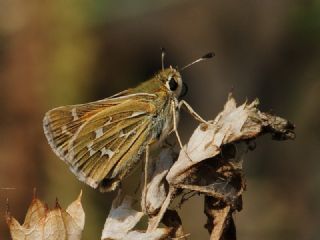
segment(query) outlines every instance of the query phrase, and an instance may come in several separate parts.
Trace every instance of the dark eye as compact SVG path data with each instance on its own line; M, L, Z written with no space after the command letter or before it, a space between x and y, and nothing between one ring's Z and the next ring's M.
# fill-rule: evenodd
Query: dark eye
M177 89L178 85L178 83L174 80L176 79L172 78L169 80L169 86L171 91L175 91Z

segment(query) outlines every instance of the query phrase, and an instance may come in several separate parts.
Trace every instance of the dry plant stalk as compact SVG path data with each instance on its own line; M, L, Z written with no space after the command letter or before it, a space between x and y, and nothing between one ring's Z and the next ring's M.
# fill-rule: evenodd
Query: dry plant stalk
M254 149L254 139L269 132L274 140L285 140L295 138L294 125L283 118L259 111L257 107L259 102L256 100L250 103L245 103L237 107L235 100L230 94L222 112L213 120L205 124L201 124L196 128L188 142L178 155L169 147L165 147L161 150L160 154L152 159L148 167L148 183L142 192L141 204L143 213L139 212L140 219L144 213L148 218L148 227L142 234L151 234L142 238L150 240L168 238L187 239L188 234L184 233L181 220L176 211L168 209L173 199L186 192L200 193L204 195L204 210L207 217L207 222L205 226L209 232L211 240L228 239L236 239L236 229L233 219L233 213L242 209L242 194L245 188L245 180L242 166L244 155L250 150ZM109 229L105 229L102 239L143 239L140 238L118 237L113 232L123 230L116 225L112 226L113 235L108 234ZM118 206L127 205L125 221L128 221L131 209L126 201ZM116 213L113 207L106 222L115 218ZM137 221L126 229L126 233L132 233ZM166 228L159 228L160 221L164 224Z

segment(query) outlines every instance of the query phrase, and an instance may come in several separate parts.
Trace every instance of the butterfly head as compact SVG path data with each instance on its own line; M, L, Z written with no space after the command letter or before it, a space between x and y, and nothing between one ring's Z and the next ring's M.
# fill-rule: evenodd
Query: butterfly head
M183 82L180 74L178 70L172 67L169 67L159 72L158 76L161 81L165 86L167 90L173 94L176 98L178 98L185 94L186 90L186 86Z
M186 95L188 88L186 84L182 81L181 75L179 71L171 66L169 68L165 68L164 65L165 48L162 48L161 61L162 59L162 69L159 73L158 76L158 80L159 78L163 85L164 84L168 91L172 93L172 95L176 97L176 98L180 98ZM199 62L212 58L215 54L212 52L210 52L190 63L181 68L180 71L182 71Z

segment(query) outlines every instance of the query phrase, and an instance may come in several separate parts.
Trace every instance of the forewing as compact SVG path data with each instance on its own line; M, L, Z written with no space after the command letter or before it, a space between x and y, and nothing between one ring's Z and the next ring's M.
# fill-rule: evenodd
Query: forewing
M44 131L50 145L56 154L62 159L69 164L71 169L81 181L83 181L95 188L108 174L114 177L123 172L117 171L110 172L114 169L118 169L116 166L119 161L129 161L128 152L136 156L142 145L147 141L147 133L151 123L152 114L155 114L155 106L152 104L155 96L151 94L133 94L131 95L122 95L86 104L60 107L50 111L45 115L44 122Z

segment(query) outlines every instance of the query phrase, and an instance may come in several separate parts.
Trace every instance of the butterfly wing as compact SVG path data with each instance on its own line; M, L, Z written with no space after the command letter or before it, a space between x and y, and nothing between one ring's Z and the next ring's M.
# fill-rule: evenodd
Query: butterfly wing
M137 94L131 94L121 93L110 98L86 104L60 107L47 112L44 118L44 131L50 145L55 153L70 166L71 169L80 180L95 188L99 186L101 190L109 191L115 189L124 175L128 173L143 152L150 140L150 129L152 126L152 119L156 112L156 108L153 103L155 99L156 95L143 93Z

